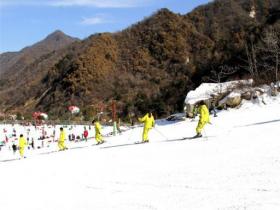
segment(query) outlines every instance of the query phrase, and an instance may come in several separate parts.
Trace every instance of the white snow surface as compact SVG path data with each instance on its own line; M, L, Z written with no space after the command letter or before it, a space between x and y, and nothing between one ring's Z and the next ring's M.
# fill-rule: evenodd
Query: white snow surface
M243 101L241 109L230 109L218 113L218 118L211 117L211 124L207 125L203 133L206 137L190 140L174 140L182 137L193 136L198 119L174 122L169 122L162 120L157 121L156 128L150 131L150 144L133 144L141 139L142 127L129 129L120 135L105 138L106 142L97 146L92 138L87 142L74 143L66 142L71 150L46 154L39 154L44 152L57 150L56 143L51 143L51 146L40 150L28 151L26 159L2 162L11 158L10 150L3 148L0 154L0 209L5 210L90 210L94 209L103 210L184 210L188 209L251 210L280 210L280 97L266 98L267 105ZM104 132L108 132L108 126Z

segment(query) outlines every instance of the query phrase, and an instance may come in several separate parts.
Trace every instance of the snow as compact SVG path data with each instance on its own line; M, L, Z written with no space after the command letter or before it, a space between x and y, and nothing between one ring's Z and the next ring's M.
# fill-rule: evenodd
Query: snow
M169 121L161 120L157 121L156 128L150 131L150 144L133 144L141 139L142 127L136 127L126 130L120 135L105 138L106 142L97 146L92 138L87 142L72 143L66 142L71 149L66 151L47 154L38 154L44 152L57 150L56 143L51 143L49 147L28 152L26 159L2 162L10 158L11 151L3 149L0 153L0 176L1 180L0 193L0 208L4 210L24 209L29 210L89 210L94 209L103 210L127 210L157 209L161 210L212 209L231 210L235 209L258 210L273 210L280 209L280 113L280 97L265 97L266 104L243 101L241 108L218 112L218 118L211 117L211 124L207 125L203 133L205 137L193 140L175 140L182 137L194 135L198 119L181 121ZM82 131L84 126L77 126L75 132ZM103 133L107 133L113 129L106 127ZM93 136L93 128L88 132Z
M234 91L232 92L226 97L230 98L241 97L241 94L240 93L236 91L237 92Z
M221 83L202 83L199 87L192 91L189 91L185 99L185 104L194 104L201 100L205 100L213 98L213 96L215 96L219 93L224 93L228 91L229 89L233 89L237 86L242 85L246 86L250 86L253 84L253 80L251 79L247 80L239 80Z
M251 18L255 18L256 16L256 11L254 5L251 9L250 13L249 11L249 15Z

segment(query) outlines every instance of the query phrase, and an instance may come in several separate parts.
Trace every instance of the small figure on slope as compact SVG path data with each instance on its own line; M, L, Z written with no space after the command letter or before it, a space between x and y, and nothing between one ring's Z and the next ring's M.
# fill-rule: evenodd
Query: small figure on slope
M198 112L199 116L199 120L198 124L196 128L196 133L197 133L195 137L202 137L202 134L201 133L205 125L210 122L209 113L209 111L204 101L200 101L199 103Z
M65 145L65 136L66 138L65 132L61 126L60 130L60 134L58 142L59 151L62 151L67 149L67 147Z
M83 136L85 141L87 141L88 135L88 131L85 126L84 129Z
M12 145L13 154L15 155L17 150L17 147L14 141Z
M21 133L19 140L19 151L21 158L26 158L24 155L26 144L27 146L27 141L26 140Z
M96 120L94 119L92 122L93 125L94 123L95 131L95 138L97 142L97 144L101 144L105 142L104 141L101 134L101 128L102 128L100 123Z
M143 144L145 142L149 142L148 134L151 128L155 126L155 121L153 116L151 112L147 113L144 117L141 118L138 118L139 121L143 123L144 123L144 127L142 136L142 140Z

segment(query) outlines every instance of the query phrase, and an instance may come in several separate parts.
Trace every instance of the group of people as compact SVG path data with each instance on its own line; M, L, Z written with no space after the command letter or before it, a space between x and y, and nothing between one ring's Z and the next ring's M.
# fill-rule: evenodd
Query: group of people
M202 137L202 131L206 124L209 123L210 123L209 110L204 101L200 101L198 104L197 111L198 116L199 114L199 120L196 129L196 135L193 137ZM144 143L149 142L149 138L148 135L150 130L155 127L155 121L152 112L148 112L144 117L138 119L139 122L144 123L144 126L142 136L142 142ZM97 120L93 120L92 123L94 124L95 130L95 137L98 145L104 142L103 138L102 140L101 130L101 126L100 124ZM216 117L216 112L215 115Z
M197 112L199 115L199 120L196 129L196 135L193 137L202 137L202 131L206 124L210 122L209 111L204 101L200 101L198 104ZM155 121L152 112L150 112L141 118L138 118L138 121L144 124L144 126L142 136L142 142L145 143L149 142L149 131L153 128L155 127ZM104 143L104 141L101 132L101 125L99 121L95 119L91 122L94 126L95 130L95 139L98 145ZM62 126L60 129L60 133L58 141L58 145L59 151L62 151L67 149L66 145L65 144L66 135L64 130ZM24 152L26 145L27 147L27 142L21 133L19 140L19 152L21 157L25 159ZM86 139L88 135L88 133L87 132L85 135Z

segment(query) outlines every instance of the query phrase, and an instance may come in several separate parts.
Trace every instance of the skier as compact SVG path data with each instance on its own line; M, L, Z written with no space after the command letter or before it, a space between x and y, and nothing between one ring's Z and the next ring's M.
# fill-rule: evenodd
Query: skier
M5 137L5 142L6 144L10 141L9 140L7 136L6 134Z
M211 104L213 111L214 118L215 117L217 117L217 112L215 104L215 102L212 102Z
M196 128L196 133L197 133L195 137L202 137L202 134L201 133L205 125L210 122L209 115L209 111L204 101L200 101L199 104L198 110L199 116L199 120L198 124Z
M93 125L94 123L95 131L95 138L97 142L97 144L101 144L105 142L104 141L102 138L101 131L101 127L100 123L96 120L94 119L92 122Z
M155 126L155 123L154 118L151 112L147 113L144 117L141 118L138 118L139 121L143 123L144 123L144 127L142 137L142 141L143 143L147 142L147 143L149 142L148 135L149 132L151 128Z
M15 156L17 148L17 147L15 143L13 141L12 147L13 153Z
M19 143L19 151L21 158L27 158L24 156L25 146L27 145L27 141L26 140L23 136L24 135L20 134Z
M86 128L85 126L84 129L83 136L85 140L86 141L87 141L88 133L87 129Z
M65 132L61 126L60 130L60 134L58 142L59 151L62 151L67 149L67 147L65 145Z
M33 150L35 149L34 140L32 137L31 146Z

